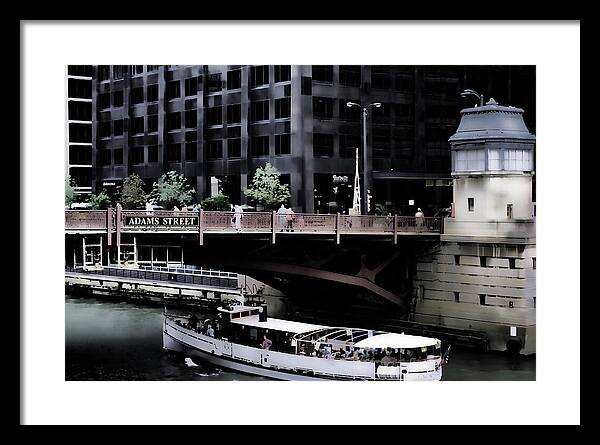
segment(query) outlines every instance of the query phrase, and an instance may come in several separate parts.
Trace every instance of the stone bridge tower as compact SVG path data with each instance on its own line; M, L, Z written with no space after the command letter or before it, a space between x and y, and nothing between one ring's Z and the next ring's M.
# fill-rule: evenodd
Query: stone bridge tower
M455 134L449 138L452 152L452 175L454 179L454 199L452 216L445 220L441 246L419 261L414 282L416 295L415 320L452 327L484 331L487 335L490 348L496 350L511 349L526 354L535 353L535 282L536 252L535 219L532 200L535 136L528 131L523 119L524 109L498 105L492 98L486 105L462 110L460 124Z

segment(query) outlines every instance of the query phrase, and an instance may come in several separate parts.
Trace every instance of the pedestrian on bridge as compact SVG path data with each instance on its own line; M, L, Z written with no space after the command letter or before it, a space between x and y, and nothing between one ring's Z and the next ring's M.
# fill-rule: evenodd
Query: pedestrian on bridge
M415 215L415 222L417 230L418 231L420 231L423 225L424 215L420 207L418 209Z
M241 206L242 205L235 205L234 208L234 222L236 231L239 233L241 232L241 223L243 210Z
M287 229L285 229L289 232L294 232L293 226L294 216L294 212L291 207L287 210L286 220L287 218Z
M286 225L287 215L287 210L284 204L282 203L280 208L279 208L277 212L279 216L279 224L281 228L282 233Z

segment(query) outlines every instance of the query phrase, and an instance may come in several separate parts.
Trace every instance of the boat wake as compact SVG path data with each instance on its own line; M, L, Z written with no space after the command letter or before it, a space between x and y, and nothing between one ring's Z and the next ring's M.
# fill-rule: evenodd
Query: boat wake
M193 360L187 357L185 359L185 364L189 367L198 367L198 365L192 361Z

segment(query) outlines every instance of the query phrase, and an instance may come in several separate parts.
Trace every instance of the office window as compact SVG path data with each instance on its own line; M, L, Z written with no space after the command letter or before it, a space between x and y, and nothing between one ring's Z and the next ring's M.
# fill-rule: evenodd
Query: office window
M340 157L349 158L355 158L356 154L356 148L360 149L361 145L360 138L358 135L345 135L343 134L339 136L339 145Z
M113 106L115 107L119 107L123 106L123 91L121 90L119 91L114 91L113 94Z
M189 78L185 79L184 85L185 91L185 95L186 97L190 96L194 96L197 95L198 89L198 77L192 77L194 78Z
M166 97L167 99L171 99L180 97L180 82L179 80L175 80L167 83L166 90Z
M280 99L275 99L275 119L282 118L289 118L291 114L291 98L282 98Z
M253 137L251 141L252 141L251 146L251 156L254 157L269 156L269 136L259 136L257 137Z
M241 156L241 138L236 138L232 139L228 139L227 143L228 153L228 158L240 158Z
M122 165L123 163L123 148L116 148L118 149L114 149L114 164L117 165Z
M221 105L216 107L206 108L206 116L207 126L223 125L222 124L222 109Z
M113 79L117 80L118 79L123 79L125 74L128 70L128 66L126 65L114 65L113 68Z
M228 105L227 108L227 124L241 123L241 104L234 104L232 105Z
M239 69L235 69L237 70L232 70L227 72L227 88L228 90L232 90L241 88L241 70Z
M90 102L68 101L68 116L70 120L92 121L92 108Z
M361 66L348 66L340 65L339 70L339 78L340 84L347 86L358 87L361 85Z
M196 161L197 159L197 142L195 141L190 141L185 143L185 157L186 161Z
M130 128L131 134L139 134L144 133L144 117L134 117L130 119Z
M170 112L172 113L167 113L166 120L167 131L173 130L181 128L181 113L179 112Z
M92 142L92 125L88 124L78 123L69 123L69 142Z
M317 81L321 82L332 83L333 81L333 66L329 65L312 65L312 75L313 81Z
M290 81L291 79L291 66L287 65L275 65L274 68L274 72L275 82L281 82Z
M397 104L393 107L395 107L395 114L396 120L404 121L412 116L412 106L408 104Z
M135 146L130 149L130 153L131 159L132 164L143 164L144 162L144 147L142 146Z
M372 122L375 124L390 124L390 110L391 108L389 104L383 103L380 107L373 107L371 114L372 116ZM352 108L357 108L356 106Z
M111 151L107 149L102 149L98 151L97 158L97 162L100 166L104 166L112 164L111 163Z
M149 72L154 71L158 71L160 66L161 65L146 65L146 71Z
M314 157L333 157L333 135L331 134L313 133L313 153Z
M99 138L103 138L110 137L111 135L111 123L110 121L107 121L103 122L98 122L98 127L97 125L98 131L98 136Z
M154 133L158 131L158 115L148 115L147 119L148 121L148 132L150 133Z
M269 66L265 65L260 66L255 66L251 67L250 72L250 86L255 87L268 84L269 82Z
M468 210L469 212L473 212L474 210L474 198L468 198Z
M318 97L314 96L313 99L313 114L315 118L323 120L333 119L333 113L334 99L330 98Z
M208 159L222 159L223 157L222 142L224 141L220 140L212 140L207 142L207 155Z
M131 65L130 68L130 72L131 76L133 76L143 74L143 65Z
M113 134L116 136L123 135L124 129L124 120L122 119L118 120L113 121Z
M372 88L377 89L389 89L391 85L391 79L389 73L379 72L372 72L371 77L371 84Z
M193 109L195 110L191 110L185 111L185 127L188 128L195 128L197 125L197 110Z
M108 80L110 77L110 67L107 65L102 65L98 66L98 80L101 81Z
M130 96L130 100L132 104L136 104L143 103L144 101L144 91L143 87L139 87L137 88L132 88L131 91Z
M340 99L339 104L339 119L341 120L353 122L360 122L361 118L361 108L354 106L348 108L347 103L352 101L344 99Z
M255 122L258 121L269 120L269 100L262 100L264 101L253 102L251 105L251 121Z
M167 145L167 162L181 162L181 144L177 143L171 143Z
M147 101L150 102L155 102L159 100L159 93L158 84L147 85Z
M291 139L290 134L279 134L275 136L275 155L286 155L291 153Z
M396 77L395 79L394 86L395 91L399 91L407 93L413 93L414 89L414 84L412 79L409 79L400 77Z
M207 78L207 85L208 93L214 93L219 92L221 91L223 86L222 83L221 77L221 73L212 73L214 74L209 74Z
M148 147L148 162L150 163L154 163L158 162L158 145L153 145Z
M110 108L110 93L100 93L102 94L98 94L97 98L98 104L98 108L101 110Z

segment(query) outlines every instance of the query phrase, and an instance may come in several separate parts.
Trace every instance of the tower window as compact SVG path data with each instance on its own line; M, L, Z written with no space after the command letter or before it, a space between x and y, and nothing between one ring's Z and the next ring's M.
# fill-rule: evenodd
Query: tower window
M460 255L454 255L454 264L456 265L460 265Z
M486 295L484 294L479 294L480 305L486 305Z
M513 217L513 204L507 204L507 217L508 219L512 219Z
M480 266L483 267L487 267L487 257L483 256L481 256L480 259Z
M459 295L460 293L456 291L453 292L454 296L454 301L458 303L460 300L460 295Z
M509 268L511 269L515 269L515 258L509 258Z
M473 212L474 210L474 198L468 198L468 210L469 212Z

